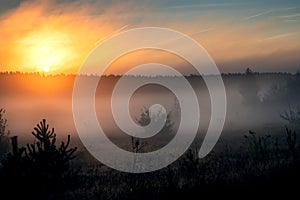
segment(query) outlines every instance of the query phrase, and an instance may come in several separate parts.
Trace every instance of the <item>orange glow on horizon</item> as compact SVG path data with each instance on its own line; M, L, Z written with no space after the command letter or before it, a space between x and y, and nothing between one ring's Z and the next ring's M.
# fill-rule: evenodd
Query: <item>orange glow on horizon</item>
M23 55L29 65L36 67L38 71L42 70L45 72L49 72L50 68L57 72L64 62L68 57L72 57L72 53L73 55L75 50L70 47L71 46L63 45L68 41L65 35L61 33L54 34L51 32L42 31L28 36L24 39L19 41L19 51L22 51L22 49L25 45L27 47Z
M35 72L57 74L63 73L67 74L72 73L76 73L82 63L89 53L95 46L96 42L100 39L111 35L117 29L122 25L104 23L102 17L89 15L93 8L89 7L82 7L78 10L77 6L71 7L66 7L63 3L59 6L51 3L51 1L40 3L40 1L25 1L18 8L7 13L0 22L0 36L2 39L0 47L0 71L8 71ZM49 70L43 69L48 66Z

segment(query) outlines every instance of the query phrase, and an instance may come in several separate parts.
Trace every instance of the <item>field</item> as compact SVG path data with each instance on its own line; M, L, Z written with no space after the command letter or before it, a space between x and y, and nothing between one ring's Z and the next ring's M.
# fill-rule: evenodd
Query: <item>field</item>
M297 182L300 177L299 143L300 121L299 101L300 97L299 86L300 78L298 74L277 73L251 74L222 74L227 94L227 112L225 124L221 137L211 153L203 159L198 159L198 153L209 122L210 112L210 102L206 87L201 77L195 76L186 77L195 90L200 103L201 119L197 136L189 149L176 161L167 167L154 172L135 174L121 172L105 166L90 155L79 138L72 116L72 89L75 76L70 75L42 76L38 74L2 73L0 77L0 104L5 110L1 110L1 188L11 196L22 194L32 199L165 199L224 195L229 197L241 194L255 197L259 192L274 196L281 194L289 195L297 194ZM155 136L145 139L132 138L121 131L114 122L109 106L112 89L120 77L116 76L105 76L100 80L96 95L96 108L98 119L112 142L119 147L131 152L140 153L155 151L167 144L174 138L180 121L180 111L177 107L174 95L165 88L154 85L145 86L137 90L132 98L130 110L135 123L142 125L149 120L148 107L158 101L166 107L168 124ZM56 135L50 137L44 129L34 129L44 118L50 127L54 127ZM128 77L129 81L136 79L168 79L171 83L176 81L176 77ZM10 143L13 136L17 136L18 146L14 148ZM41 162L39 156L45 153L54 158L47 160L44 155ZM41 134L48 139L43 140L36 135ZM85 76L86 80L97 78L93 76ZM36 89L27 86L36 84ZM70 145L66 140L70 134ZM31 131L38 131L32 136ZM53 169L57 169L54 174Z

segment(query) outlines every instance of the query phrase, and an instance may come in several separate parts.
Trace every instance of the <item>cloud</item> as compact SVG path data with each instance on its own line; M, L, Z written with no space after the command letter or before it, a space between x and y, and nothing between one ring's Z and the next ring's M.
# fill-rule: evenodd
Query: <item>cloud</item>
M199 8L207 8L211 7L209 8L216 7L225 7L232 6L243 5L246 3L199 3L195 4L191 4L179 5L169 6L169 8L178 9L182 9Z
M109 36L128 27L128 25L124 26L124 21L126 21L126 16L122 16L122 20L118 18L117 13L125 9L127 5L120 5L103 9L103 5L98 2L91 4L83 4L79 1L70 2L57 4L53 1L48 1L37 0L33 1L24 1L17 7L7 12L3 13L0 22L0 35L1 39L0 44L0 50L1 70L24 71L38 71L44 65L52 65L53 72L74 72L80 65L88 54L94 47L96 42L101 38Z
M295 35L297 34L294 32L290 33L286 33L275 35L268 37L264 38L261 40L259 41L263 41L270 40L279 39Z
M300 13L297 13L295 14L288 15L280 16L280 18L291 18L300 17Z
M19 6L20 3L19 0L1 0L0 3L0 15L2 11L3 12L9 11L8 10L16 7Z
M267 11L261 12L254 15L252 15L243 19L243 20L247 20L258 17L264 15L265 15L270 13L275 10L269 10Z
M298 7L287 7L285 8L281 8L273 9L265 11L258 13L255 14L247 17L242 20L247 20L259 17L265 15L275 12L284 12L290 10L296 9Z
M128 23L127 25L125 25L118 29L113 32L112 35L115 34L116 34L124 30L130 26ZM99 41L98 39L95 43L95 45L97 45L109 37L107 36L102 37Z

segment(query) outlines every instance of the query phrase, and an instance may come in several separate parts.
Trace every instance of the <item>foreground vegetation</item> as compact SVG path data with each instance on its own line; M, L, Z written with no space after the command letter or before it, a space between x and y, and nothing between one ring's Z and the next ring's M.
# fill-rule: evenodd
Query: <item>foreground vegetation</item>
M241 193L248 196L256 196L258 192L270 195L285 194L286 196L296 194L300 175L300 150L296 132L297 126L294 122L297 113L286 112L282 115L286 120L292 122L291 128L286 127L281 136L262 135L249 131L239 149L235 150L228 144L221 152L213 152L203 159L199 159L197 155L198 147L194 144L180 159L171 165L159 171L142 174L123 173L106 167L100 163L92 165L84 165L78 166L80 155L75 159L76 149L69 147L70 137L59 145L56 144L56 134L43 119L35 128L32 133L35 141L25 147L18 147L16 137L11 137L12 147L9 153L3 153L0 182L1 192L13 198L21 196L25 198L36 199L168 199L199 198L205 195L213 196L224 195L233 196ZM6 122L4 116L4 109L0 114L0 121L4 126L1 130L1 140L6 141L9 133L5 130ZM139 143L134 141L131 149L136 152Z

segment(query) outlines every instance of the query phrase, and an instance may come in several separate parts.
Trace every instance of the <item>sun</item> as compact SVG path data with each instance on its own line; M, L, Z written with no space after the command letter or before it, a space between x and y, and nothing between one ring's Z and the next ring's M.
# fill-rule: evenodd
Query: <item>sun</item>
M44 66L43 69L43 71L47 73L51 71L49 70L51 70L49 66Z
M66 69L67 64L70 65L70 62L75 63L79 60L74 52L74 47L71 42L68 36L68 32L62 31L56 31L46 29L48 30L38 30L31 33L18 40L18 52L23 53L23 55L19 61L30 68L34 68L38 71L44 73L55 72ZM26 51L23 50L26 49Z

